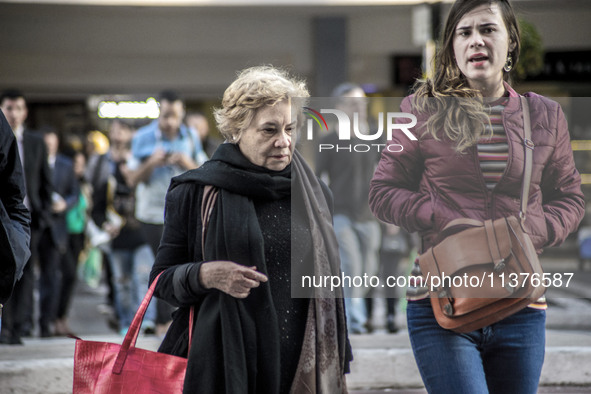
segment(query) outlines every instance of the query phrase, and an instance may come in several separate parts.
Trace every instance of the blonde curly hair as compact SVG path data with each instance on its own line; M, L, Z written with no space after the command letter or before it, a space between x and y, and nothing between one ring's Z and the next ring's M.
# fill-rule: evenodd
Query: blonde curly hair
M219 131L229 143L235 143L239 141L243 131L250 125L258 109L268 105L272 106L286 99L297 98L308 98L309 94L305 82L292 76L285 70L271 66L256 66L239 71L235 81L224 92L221 108L215 108L213 112ZM304 105L303 101L298 105Z

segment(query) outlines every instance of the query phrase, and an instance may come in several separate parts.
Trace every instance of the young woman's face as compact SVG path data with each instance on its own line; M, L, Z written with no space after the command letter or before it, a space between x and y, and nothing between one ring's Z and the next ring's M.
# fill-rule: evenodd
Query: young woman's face
M477 7L463 16L456 27L453 40L453 49L458 67L469 83L471 88L478 89L484 89L489 93L494 93L503 87L503 69L509 52L514 49L515 44L510 43L508 31L505 25L498 5L493 2L492 6L487 4Z
M288 100L284 100L272 106L265 106L258 109L251 123L248 127L242 134L238 143L239 148L243 155L251 162L256 165L275 171L281 171L291 162L294 148L292 144L292 133L295 133L296 123L295 117L292 122L291 110L291 106Z

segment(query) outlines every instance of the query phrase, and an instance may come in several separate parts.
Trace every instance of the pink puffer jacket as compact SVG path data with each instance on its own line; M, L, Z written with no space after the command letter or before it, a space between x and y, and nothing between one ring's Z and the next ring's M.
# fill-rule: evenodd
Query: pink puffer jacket
M426 118L416 113L418 124L411 130L420 140L411 142L403 133L396 133L389 143L403 145L403 151L394 153L385 148L370 185L369 205L374 215L381 220L398 225L410 232L418 231L422 237L424 250L433 245L436 236L449 221L461 217L482 220L512 215L519 216L522 175L524 166L523 121L521 106L518 94L506 84L510 97L503 115L503 124L507 134L509 146L509 158L505 172L493 191L487 190L480 166L476 146L469 148L461 155L454 151L452 142L444 138L438 141L427 134L420 138L417 131ZM576 229L584 214L585 206L579 174L575 167L566 119L559 104L538 94L528 93L531 117L532 137L534 143L532 176L527 214L526 226L535 247L540 253L542 248L561 244L570 233ZM404 99L401 106L402 112L411 113L412 96Z

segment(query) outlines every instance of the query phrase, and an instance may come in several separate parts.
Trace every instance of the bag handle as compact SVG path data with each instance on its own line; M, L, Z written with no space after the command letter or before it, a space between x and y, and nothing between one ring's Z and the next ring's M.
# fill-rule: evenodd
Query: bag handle
M531 138L531 131L530 114L528 102L524 96L520 96L522 107L524 126L524 138L523 140L525 152L524 168L523 177L521 197L521 202L519 216L521 226L523 231L526 232L525 227L525 223L529 194L533 161L532 154L535 146Z
M153 295L155 288L160 277L164 272L163 270L151 284L138 309L126 334L122 345L120 349L112 371L115 374L120 374L125 363L127 355L130 349L135 347L143 319ZM192 332L192 327L193 323L191 319L189 323L190 332ZM192 313L193 307L192 306L191 311Z

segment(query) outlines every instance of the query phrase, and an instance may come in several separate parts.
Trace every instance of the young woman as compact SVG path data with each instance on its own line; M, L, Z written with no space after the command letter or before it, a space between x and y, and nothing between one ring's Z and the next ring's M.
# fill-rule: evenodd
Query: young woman
M420 232L423 252L433 245L439 232L454 218L470 218L482 221L512 215L518 216L524 157L523 134L523 114L518 95L508 83L510 69L519 61L520 35L513 8L507 0L456 0L450 11L443 34L441 46L436 56L434 77L417 83L415 93L402 102L402 111L416 114L419 141L398 140L395 135L391 142L404 145L403 152L392 153L385 149L371 183L370 206L378 219L398 225L410 232ZM425 288L410 288L407 312L409 334L416 361L427 390L431 393L536 393L544 357L545 337L545 303L544 298L500 322L466 334L460 334L441 328L434 317ZM580 187L580 177L575 167L564 114L556 102L530 92L528 96L534 146L532 178L527 210L526 228L537 250L559 244L576 228L584 213L584 202ZM415 264L414 275L421 275L419 267Z

